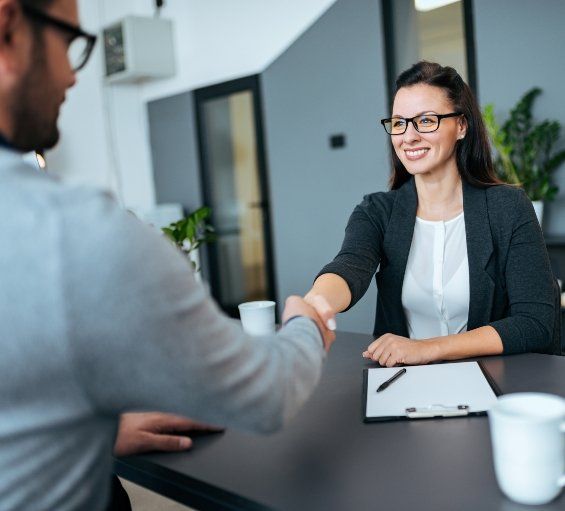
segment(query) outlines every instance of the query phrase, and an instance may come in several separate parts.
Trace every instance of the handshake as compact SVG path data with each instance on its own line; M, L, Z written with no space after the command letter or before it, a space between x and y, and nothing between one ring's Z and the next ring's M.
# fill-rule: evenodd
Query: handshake
M291 318L297 316L303 316L312 319L316 324L323 338L324 348L328 351L335 338L335 332L336 327L335 314L326 300L323 296L309 293L303 298L299 296L291 296L287 298L282 318L283 324Z
M345 280L338 275L329 273L319 276L310 290L303 298L299 296L290 296L286 301L282 319L283 324L295 316L303 316L312 319L316 324L322 336L325 349L328 351L335 338L336 323L335 314L348 308L352 299L349 286ZM270 321L272 325L272 332L274 332L274 302L264 302L269 304L273 307Z

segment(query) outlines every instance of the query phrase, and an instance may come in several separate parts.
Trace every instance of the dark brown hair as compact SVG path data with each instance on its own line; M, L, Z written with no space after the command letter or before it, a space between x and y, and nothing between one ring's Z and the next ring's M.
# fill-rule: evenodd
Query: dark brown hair
M54 0L20 0L20 3L36 9L43 9L47 7L51 4L52 4Z
M443 89L452 103L455 111L462 113L466 119L467 129L465 137L457 141L456 152L457 167L461 177L474 186L484 187L503 183L496 175L492 161L489 141L480 110L473 93L455 69L435 63L420 61L398 76L393 101L399 89L418 84L425 84ZM393 147L391 147L393 170L390 180L390 187L393 191L410 179L410 175L396 154Z
M20 4L24 7L29 7L36 10L43 11L52 4L55 0L19 0ZM33 18L29 18L29 21L32 27L35 38L35 42L39 43L41 40L44 25Z

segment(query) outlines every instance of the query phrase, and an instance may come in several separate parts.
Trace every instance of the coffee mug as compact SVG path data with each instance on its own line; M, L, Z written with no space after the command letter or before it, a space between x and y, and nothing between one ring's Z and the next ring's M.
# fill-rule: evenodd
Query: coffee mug
M499 485L504 494L515 502L533 505L545 504L557 497L565 483L565 399L555 395L539 393L517 393L502 396L488 412L496 477Z
M248 334L257 336L273 334L275 331L275 302L271 301L254 301L242 303L238 305L243 328Z

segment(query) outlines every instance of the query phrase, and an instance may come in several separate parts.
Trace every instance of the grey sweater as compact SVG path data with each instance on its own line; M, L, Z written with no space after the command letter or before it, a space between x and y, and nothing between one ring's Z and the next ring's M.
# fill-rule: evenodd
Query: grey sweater
M282 426L306 400L318 381L325 353L318 330L311 320L299 317L273 337L253 338L245 335L237 323L223 315L201 285L196 282L188 264L181 254L158 234L118 208L108 196L99 191L65 185L32 169L15 153L0 148L0 387L0 510L99 510L105 507L112 464L112 451L119 413L130 410L157 410L181 414L203 421L258 432L270 432Z

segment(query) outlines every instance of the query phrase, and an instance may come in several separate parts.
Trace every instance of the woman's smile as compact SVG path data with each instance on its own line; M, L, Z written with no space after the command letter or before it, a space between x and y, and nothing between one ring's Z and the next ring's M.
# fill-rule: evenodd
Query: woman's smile
M414 148L412 149L404 149L405 154L407 159L411 161L419 160L420 159L424 158L427 154L429 150L429 148Z

